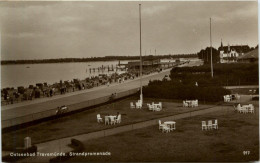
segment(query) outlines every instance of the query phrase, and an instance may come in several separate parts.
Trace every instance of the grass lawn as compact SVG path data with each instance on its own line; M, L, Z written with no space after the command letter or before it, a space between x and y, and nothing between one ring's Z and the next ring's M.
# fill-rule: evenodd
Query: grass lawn
M104 121L104 116L108 114L115 115L119 112L122 116L122 122L120 125L124 125L138 122L161 117L168 116L176 114L193 110L201 109L210 107L213 104L207 105L201 105L197 108L183 108L181 103L174 102L170 100L163 100L145 99L144 102L149 103L153 102L157 103L161 101L163 105L163 110L159 112L153 112L148 110L147 105L142 109L130 109L130 102L137 101L137 97L131 97L126 99L92 109L88 110L82 112L48 121L32 126L25 128L18 128L14 131L6 133L2 133L2 146L3 150L13 149L14 148L23 146L24 138L28 136L32 138L32 144L35 144L52 140L82 134L119 126L119 125L111 126L112 125L97 124L96 116L99 112Z
M255 161L259 160L259 121L258 102L249 102L254 104L257 110L255 114L243 114L237 113L231 110L227 112L218 112L182 119L176 121L176 130L169 133L163 133L158 130L158 126L153 126L128 132L84 142L85 149L84 152L111 152L111 156L80 156L72 157L68 162L102 162L106 161L117 162L135 162L139 161L160 162L218 162L236 162ZM205 131L201 131L201 120L213 120L218 118L219 130ZM250 151L250 155L244 155L242 151Z

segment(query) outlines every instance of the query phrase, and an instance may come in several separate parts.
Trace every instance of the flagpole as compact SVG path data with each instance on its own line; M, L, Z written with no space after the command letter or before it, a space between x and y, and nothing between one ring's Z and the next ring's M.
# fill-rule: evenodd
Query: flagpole
M211 76L213 79L213 69L212 56L212 42L211 29L211 17L210 19L210 42L211 56Z
M141 39L141 4L139 4L139 17L140 31L140 98L142 104L143 102L142 87L142 54Z

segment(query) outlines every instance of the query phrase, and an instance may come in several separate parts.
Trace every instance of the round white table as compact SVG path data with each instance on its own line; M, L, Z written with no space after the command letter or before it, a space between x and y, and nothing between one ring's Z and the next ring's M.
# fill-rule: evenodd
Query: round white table
M112 121L115 121L116 117L117 116L109 115L111 116L106 116L104 117L108 117L109 121L108 123L112 123Z
M170 130L175 130L176 129L175 126L176 122L172 121L166 121L163 123L170 127Z

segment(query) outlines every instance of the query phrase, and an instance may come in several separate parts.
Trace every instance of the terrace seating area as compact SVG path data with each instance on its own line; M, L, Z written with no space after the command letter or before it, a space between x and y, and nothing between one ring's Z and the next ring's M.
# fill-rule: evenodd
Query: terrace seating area
M147 103L148 109L151 111L161 111L162 109L162 102L160 102L157 104L153 102L152 103L152 104Z
M201 121L202 123L202 130L207 130L218 129L218 121L217 118L214 122L213 124L212 121L213 120L208 120L208 125L206 121Z
M130 108L132 109L136 109L134 108L138 109L141 109L142 107L142 102L143 101L139 100L138 101L134 103L135 102L130 102Z
M174 121L166 121L163 123L162 124L161 120L157 121L159 122L159 130L162 130L163 134L164 132L167 133L168 133L176 129L176 122Z
M117 114L119 115L110 115L104 116L105 122L104 120L105 125L115 125L121 123L121 114ZM103 121L103 120L100 114L97 114L97 121L98 123L102 123Z
M224 102L229 102L233 100L239 100L240 99L240 95L236 94L232 94L230 95L225 95L223 96L224 100Z
M238 104L236 108L235 106L235 111L237 111L239 113L245 113L243 114L250 113L254 113L255 109L253 104L243 105L241 107L241 104Z
M151 111L161 111L162 109L162 102L156 103L152 102L151 104L147 103L148 110ZM142 102L143 101L139 100L138 101L134 103L135 102L130 102L130 109L136 109L134 108L138 109L141 109L143 105L142 106Z
M183 101L183 107L198 107L198 100L197 99L195 100L187 100Z

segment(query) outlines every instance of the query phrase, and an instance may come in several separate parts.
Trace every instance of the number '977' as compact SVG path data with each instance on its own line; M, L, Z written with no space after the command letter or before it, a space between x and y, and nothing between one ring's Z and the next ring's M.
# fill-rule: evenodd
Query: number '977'
M243 151L243 155L249 155L250 153L250 151Z

